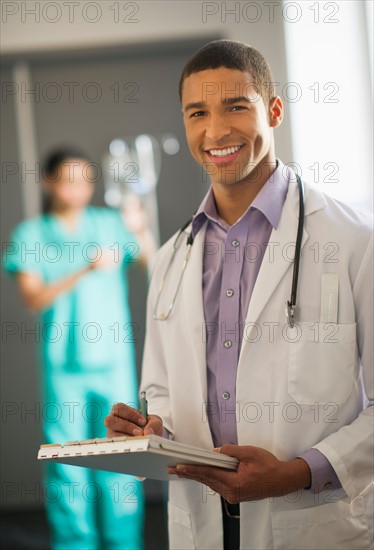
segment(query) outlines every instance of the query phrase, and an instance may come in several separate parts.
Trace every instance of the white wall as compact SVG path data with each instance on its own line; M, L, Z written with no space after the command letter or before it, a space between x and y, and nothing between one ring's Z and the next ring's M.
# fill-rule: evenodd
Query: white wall
M74 48L78 46L95 46L158 39L178 39L182 36L192 36L220 31L231 37L250 42L260 42L267 45L266 49L270 51L279 46L280 37L276 31L281 27L281 7L274 14L275 23L270 22L270 8L255 2L207 2L179 0L121 2L108 0L90 1L65 1L55 2L47 0L39 1L10 1L2 0L3 53L58 48Z

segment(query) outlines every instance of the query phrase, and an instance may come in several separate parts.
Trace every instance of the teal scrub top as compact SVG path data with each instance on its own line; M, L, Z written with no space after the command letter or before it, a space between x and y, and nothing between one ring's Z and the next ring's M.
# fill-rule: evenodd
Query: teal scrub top
M40 313L37 335L42 346L42 353L45 366L56 371L98 369L112 368L116 365L129 367L134 361L134 340L137 330L130 317L127 282L124 271L130 263L138 261L139 249L135 236L127 230L119 212L107 208L87 207L81 214L76 229L72 232L53 214L42 215L25 221L17 226L5 248L3 260L5 269L10 273L22 272L38 274L46 284L51 284L85 267L89 261L95 261L104 250L109 251L115 261L114 268L98 268L82 276L71 290L61 293L56 300Z

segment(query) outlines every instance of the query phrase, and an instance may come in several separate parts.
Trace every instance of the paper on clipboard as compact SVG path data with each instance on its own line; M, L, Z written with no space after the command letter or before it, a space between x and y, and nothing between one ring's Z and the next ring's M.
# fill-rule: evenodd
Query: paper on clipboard
M213 466L231 470L235 470L238 463L237 459L226 455L173 441L154 435L137 437L129 436L68 442L60 444L41 445L37 459L89 468L109 471L159 480L177 479L167 473L167 467L179 464L189 464Z

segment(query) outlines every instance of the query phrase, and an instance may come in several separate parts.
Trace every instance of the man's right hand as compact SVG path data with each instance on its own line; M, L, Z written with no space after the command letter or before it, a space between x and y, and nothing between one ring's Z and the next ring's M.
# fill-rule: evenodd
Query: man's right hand
M117 437L125 435L137 436L142 435L149 435L153 434L161 436L163 435L163 426L162 419L156 415L148 415L146 420L139 411L122 403L118 403L113 406L109 415L104 418L104 423L107 428L107 437Z

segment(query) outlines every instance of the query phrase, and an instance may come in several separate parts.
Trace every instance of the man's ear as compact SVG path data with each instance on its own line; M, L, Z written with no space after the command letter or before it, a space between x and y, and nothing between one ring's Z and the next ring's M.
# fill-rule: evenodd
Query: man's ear
M270 127L274 128L280 126L281 123L283 119L283 115L284 111L283 104L281 99L278 95L270 100L269 115L269 121Z

